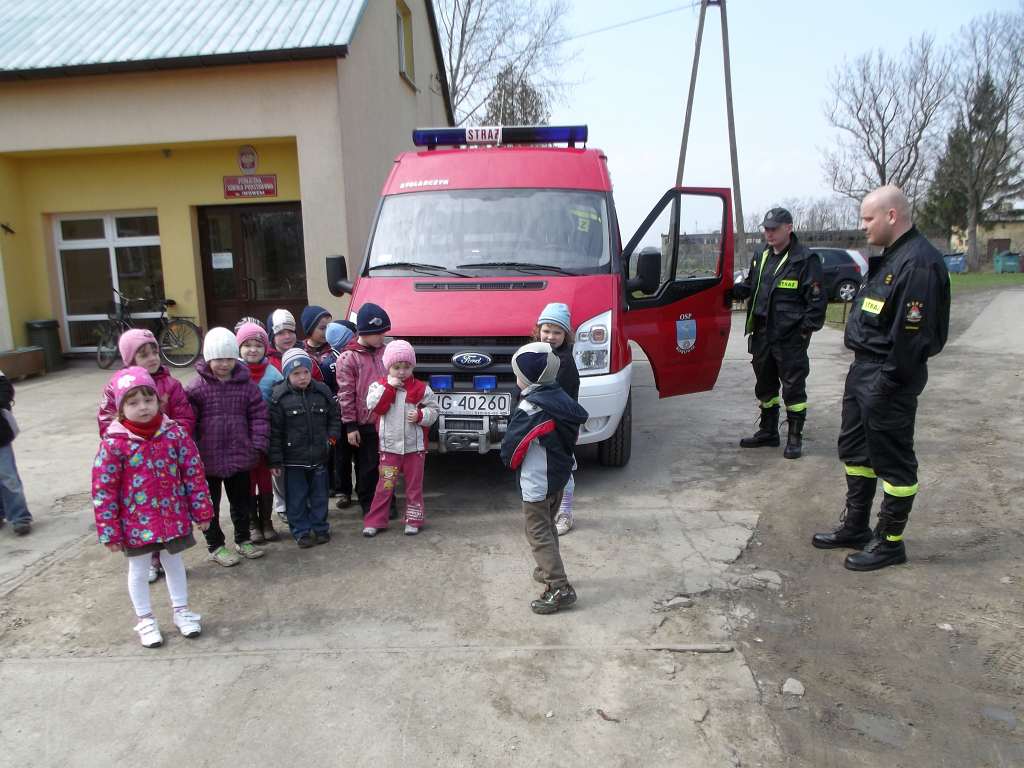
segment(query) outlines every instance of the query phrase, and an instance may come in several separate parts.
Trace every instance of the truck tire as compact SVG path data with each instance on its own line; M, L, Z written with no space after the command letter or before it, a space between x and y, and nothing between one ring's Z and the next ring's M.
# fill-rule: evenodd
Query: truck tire
M598 454L601 465L612 467L623 467L629 462L631 451L631 393L627 399L626 405L617 428L612 436L598 444Z

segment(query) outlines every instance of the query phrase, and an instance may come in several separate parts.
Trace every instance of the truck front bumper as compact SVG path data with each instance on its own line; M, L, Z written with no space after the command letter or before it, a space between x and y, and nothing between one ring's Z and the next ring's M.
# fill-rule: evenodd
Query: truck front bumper
M611 437L618 426L629 396L632 374L632 362L620 371L612 374L580 377L579 403L588 412L589 418L580 430L578 444L585 444L601 442Z

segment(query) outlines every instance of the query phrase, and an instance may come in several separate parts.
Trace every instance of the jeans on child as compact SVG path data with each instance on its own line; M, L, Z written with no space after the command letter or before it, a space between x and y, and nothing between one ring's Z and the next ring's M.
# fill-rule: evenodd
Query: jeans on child
M399 475L404 475L406 498L406 524L417 528L422 527L425 521L425 515L423 503L423 475L426 454L422 452L403 454L380 452L379 477L370 511L364 518L364 526L380 529L388 528L389 508L396 488Z
M2 500L2 513L4 518L11 523L30 522L32 517L28 509L23 487L17 469L12 443L0 447L0 500Z
M328 490L328 468L324 465L312 468L296 467L285 467L285 495L288 524L295 539L311 532L322 534L330 533L327 518Z

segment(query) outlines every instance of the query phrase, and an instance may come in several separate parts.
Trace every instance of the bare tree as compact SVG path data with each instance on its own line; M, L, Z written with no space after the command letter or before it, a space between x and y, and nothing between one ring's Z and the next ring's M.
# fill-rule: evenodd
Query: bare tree
M500 73L507 68L516 75L518 85L525 81L550 104L562 94L566 82L558 76L568 60L563 44L566 38L563 22L569 7L569 0L435 0L453 109L458 125L471 120L487 105L498 86Z
M831 99L825 106L825 115L840 134L835 149L825 150L823 166L826 178L837 193L858 200L873 188L886 184L897 184L914 201L923 193L931 168L942 107L948 97L951 59L948 53L937 49L932 37L924 35L910 42L898 60L880 50L867 53L837 69L830 81Z
M974 19L961 31L953 112L956 129L961 132L961 150L954 159L955 169L965 193L968 242L968 262L972 269L978 269L982 264L976 229L985 214L1024 194L1024 49L1024 5L1022 10L1015 14L993 13Z

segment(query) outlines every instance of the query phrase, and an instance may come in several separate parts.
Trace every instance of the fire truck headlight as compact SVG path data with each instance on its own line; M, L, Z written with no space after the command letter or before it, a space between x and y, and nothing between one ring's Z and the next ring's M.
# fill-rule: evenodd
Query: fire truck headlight
M609 310L582 323L577 329L574 347L574 355L578 370L581 376L604 374L608 373L610 369L611 343L612 339L611 322L612 314Z

